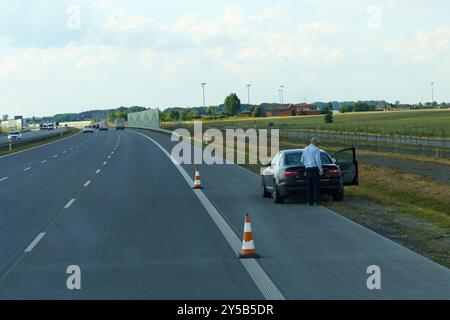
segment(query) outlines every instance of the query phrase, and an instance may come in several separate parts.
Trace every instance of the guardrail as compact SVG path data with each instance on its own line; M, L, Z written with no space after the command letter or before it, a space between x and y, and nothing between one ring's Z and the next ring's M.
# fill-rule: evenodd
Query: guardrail
M52 134L31 138L27 138L22 140L5 143L0 144L0 151L11 151L20 146L24 146L25 145L43 141L48 140L48 139L60 136L62 137L63 135L73 131L76 129L70 128L63 128L62 130L56 131Z

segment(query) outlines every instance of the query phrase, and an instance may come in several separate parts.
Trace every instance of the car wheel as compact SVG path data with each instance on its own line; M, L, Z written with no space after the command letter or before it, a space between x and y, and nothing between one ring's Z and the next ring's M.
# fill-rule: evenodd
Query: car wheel
M333 201L337 201L338 202L343 201L344 197L344 188L342 188L342 189L332 194L333 200Z
M263 198L270 198L271 196L271 195L267 190L265 185L264 182L262 182L261 187L261 193Z
M272 192L273 201L277 204L285 203L284 202L284 197L281 196L279 192L275 181L274 180L273 187L273 194Z

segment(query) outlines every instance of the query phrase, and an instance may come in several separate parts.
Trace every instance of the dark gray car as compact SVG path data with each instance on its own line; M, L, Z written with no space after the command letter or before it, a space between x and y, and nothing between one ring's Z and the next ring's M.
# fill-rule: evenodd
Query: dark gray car
M293 149L279 152L272 160L269 167L262 168L261 181L261 191L264 198L272 197L275 203L283 203L285 198L290 196L306 194L307 190L307 182L305 174L305 167L301 160L304 149ZM336 153L331 156L321 149L321 158L324 170L324 174L321 178L321 194L330 194L334 201L342 201L344 197L344 186L355 185L359 185L358 168L358 163L356 159L356 152L355 148L347 148Z

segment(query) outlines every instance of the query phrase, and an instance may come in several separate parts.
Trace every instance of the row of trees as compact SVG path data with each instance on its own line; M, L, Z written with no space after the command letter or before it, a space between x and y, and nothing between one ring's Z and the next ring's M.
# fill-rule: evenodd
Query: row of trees
M160 111L160 121L186 121L190 120L199 119L203 116L220 118L234 116L239 115L242 109L242 105L240 99L235 93L232 93L226 97L224 103L223 108L219 112L219 107L210 106L205 109L203 108L203 112L199 112L200 108L183 109L179 108L169 108L164 111ZM262 110L260 106L253 106L250 111L251 117L262 117Z
M355 103L342 105L339 109L339 110L341 113L352 112L361 112L374 111L376 110L376 106L375 105L371 105L367 103L358 101L360 102L358 102Z

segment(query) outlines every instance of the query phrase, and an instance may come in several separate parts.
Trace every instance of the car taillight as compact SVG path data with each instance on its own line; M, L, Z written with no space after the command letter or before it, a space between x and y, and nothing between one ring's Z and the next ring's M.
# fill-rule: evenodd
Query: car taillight
M330 168L325 171L332 176L340 176L341 174L341 170L338 168Z
M291 169L293 168L289 169L290 168L283 170L283 175L286 177L295 177L300 175L301 174L300 170L296 169Z

